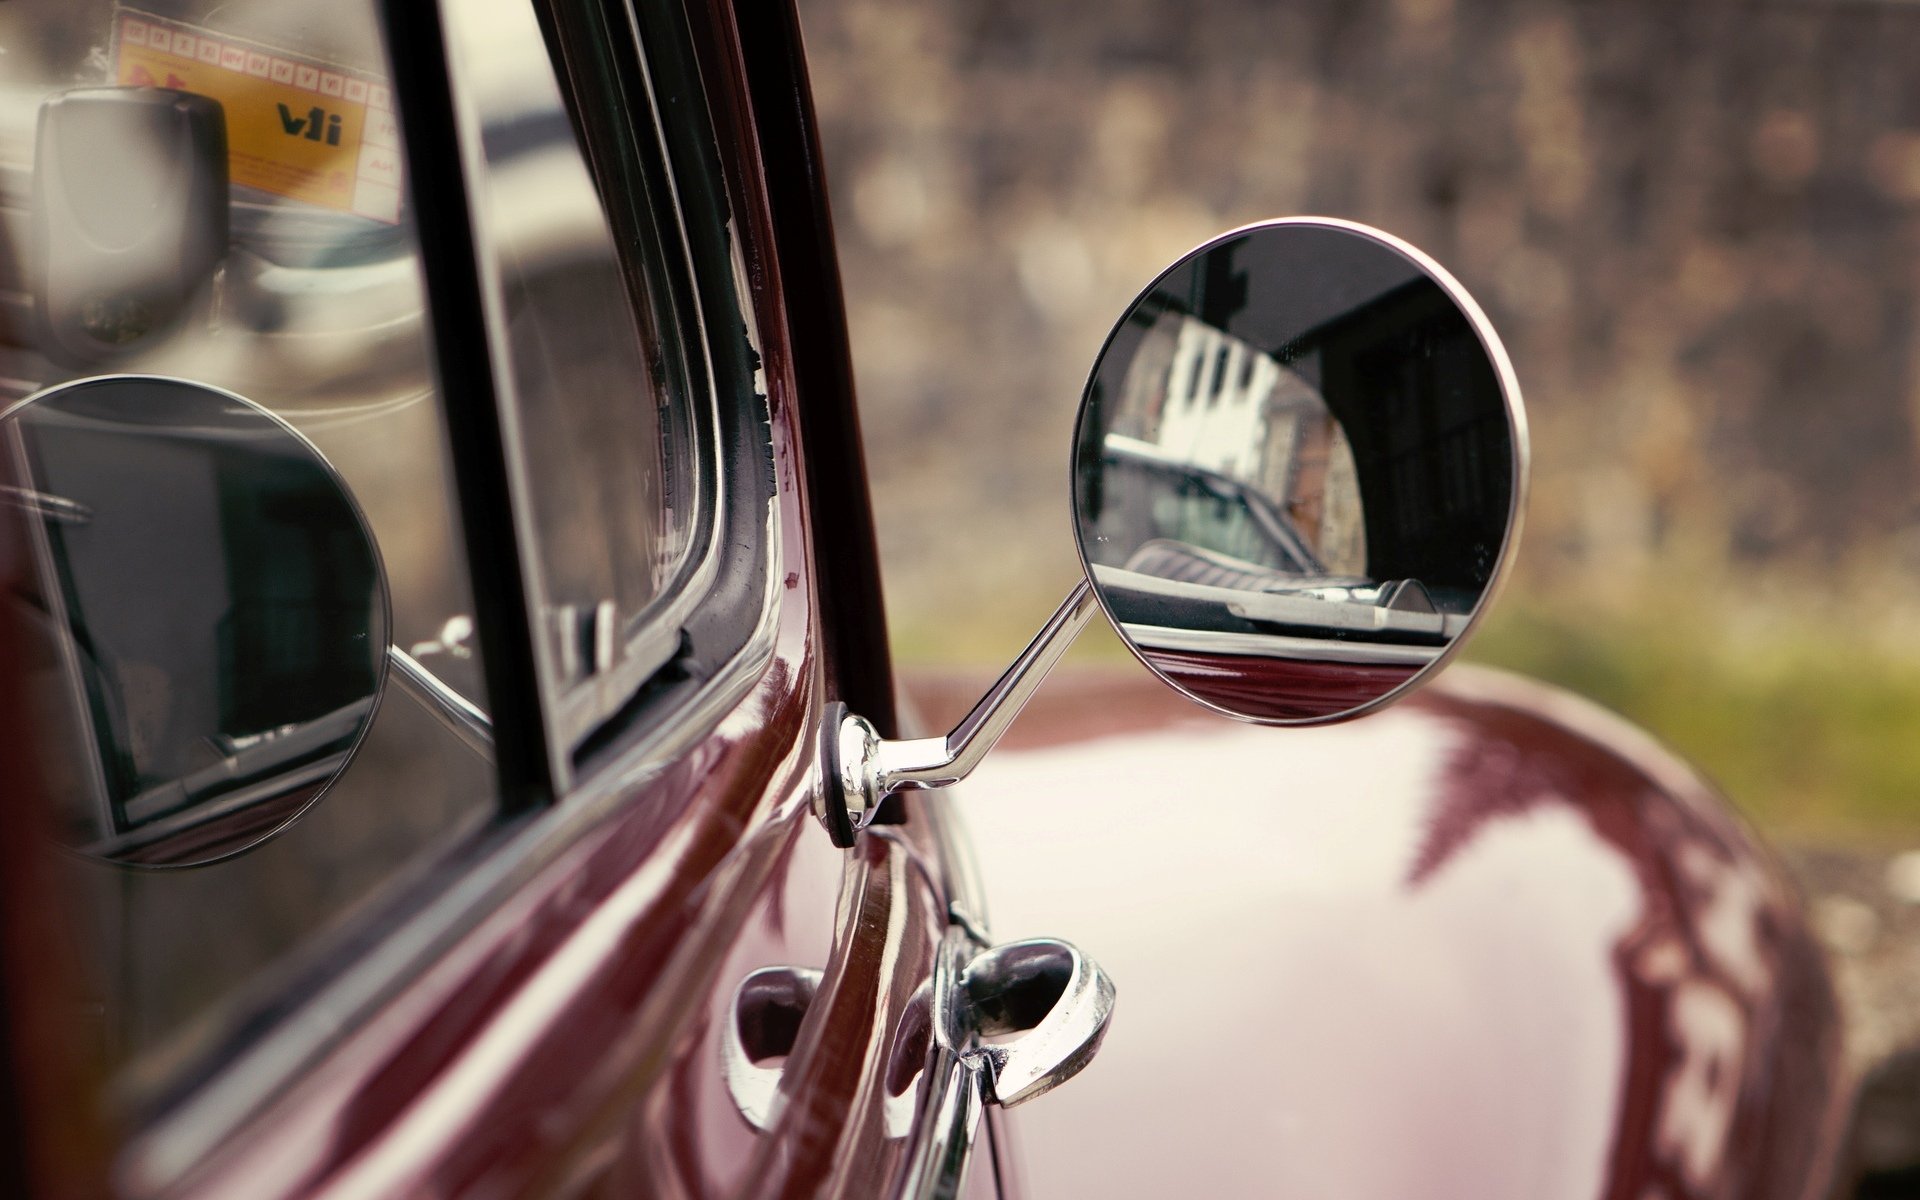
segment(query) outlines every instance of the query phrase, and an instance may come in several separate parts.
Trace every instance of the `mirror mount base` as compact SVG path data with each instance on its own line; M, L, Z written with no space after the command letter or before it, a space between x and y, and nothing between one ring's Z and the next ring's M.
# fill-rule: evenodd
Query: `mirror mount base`
M965 778L994 747L1095 612L1092 584L1082 579L1020 655L958 725L944 737L884 740L864 717L851 713L838 700L828 705L821 733L822 787L816 799L815 811L836 846L850 847L886 797L900 790L943 788Z

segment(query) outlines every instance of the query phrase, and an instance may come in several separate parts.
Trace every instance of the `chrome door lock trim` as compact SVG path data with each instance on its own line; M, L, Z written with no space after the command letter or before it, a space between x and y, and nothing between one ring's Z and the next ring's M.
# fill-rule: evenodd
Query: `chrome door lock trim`
M1097 1053L1112 1015L1116 993L1111 980L1100 967L1068 942L1043 938L1008 943L975 953L975 932L951 925L931 987L933 1037L947 1056L970 1073L981 1102L1013 1107L1050 1091L1079 1073ZM749 973L736 988L719 1045L722 1070L732 1101L750 1125L764 1132L779 1116L782 1065L765 1065L790 1053L824 977L819 969L771 965ZM981 1040L1015 1033L1023 1035L1001 1045Z
M785 1065L761 1065L775 1058L783 1059L790 1051L824 976L820 970L793 966L770 966L751 972L737 985L720 1040L721 1069L732 1101L749 1124L762 1131L769 1129L778 1116L781 1100L779 1089Z
M1083 578L1007 671L951 732L941 738L883 739L871 723L836 701L827 707L821 735L822 787L816 801L816 813L837 847L850 847L886 797L900 790L944 788L966 777L999 741L1052 668L1092 617L1096 605L1091 583Z

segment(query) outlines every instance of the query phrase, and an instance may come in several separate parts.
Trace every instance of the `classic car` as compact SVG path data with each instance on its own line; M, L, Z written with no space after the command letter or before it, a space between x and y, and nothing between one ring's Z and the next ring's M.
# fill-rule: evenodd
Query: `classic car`
M1069 466L1085 579L950 733L909 726L892 676L830 219L795 10L727 1L477 0L316 6L277 0L16 0L0 8L0 786L14 822L0 865L0 1194L44 1196L1016 1196L1029 1176L1047 1193L1811 1197L1824 1186L1846 1097L1826 971L1780 872L1710 788L1644 736L1547 689L1467 670L1382 713L1447 664L1493 599L1519 533L1527 455L1517 384L1485 316L1440 265L1391 236L1335 219L1286 219L1228 232L1177 261L1121 317L1090 378ZM1104 544L1146 457L1256 499L1274 554L1171 527L1159 558ZM1070 641L1105 612L1148 671L1043 698L1003 755L988 758ZM983 873L1027 915L1064 896L1087 927L996 939ZM1126 607L1159 586L1153 621Z

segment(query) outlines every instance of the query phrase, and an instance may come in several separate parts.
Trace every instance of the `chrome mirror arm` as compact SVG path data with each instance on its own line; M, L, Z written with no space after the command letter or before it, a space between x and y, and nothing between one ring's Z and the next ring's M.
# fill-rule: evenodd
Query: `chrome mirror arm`
M472 751L489 762L494 760L494 738L490 717L429 670L410 654L396 646L389 646L388 655L391 678Z
M965 778L999 741L1052 668L1089 621L1096 607L1091 583L1083 578L1015 661L951 732L943 737L884 740L865 718L848 712L842 703L829 704L822 734L822 756L826 778L815 810L837 846L851 846L858 830L865 827L886 797L900 790L942 788Z

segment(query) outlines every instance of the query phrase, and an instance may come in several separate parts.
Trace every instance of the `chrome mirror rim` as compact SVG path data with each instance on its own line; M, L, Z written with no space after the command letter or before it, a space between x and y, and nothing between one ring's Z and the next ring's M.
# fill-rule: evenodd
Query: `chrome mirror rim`
M1298 727L1339 723L1373 713L1417 690L1447 665L1471 637L1497 599L1510 572L1520 542L1530 478L1530 441L1524 403L1516 374L1502 342L1480 305L1456 278L1428 254L1397 236L1353 220L1318 216L1295 216L1251 222L1212 236L1176 258L1135 294L1103 341L1089 368L1070 440L1067 479L1075 552L1084 579L1094 581L1093 567L1081 537L1082 513L1075 473L1090 408L1089 400L1107 355L1127 321L1168 277L1208 250L1260 231L1288 227L1329 229L1362 236L1402 255L1430 277L1466 318L1494 370L1501 391L1512 449L1512 484L1507 522L1492 572L1465 626L1425 667L1377 697L1338 712L1291 718L1264 717L1236 711L1204 698L1175 682L1152 664L1125 634L1101 587L1092 589L1101 611L1131 655L1163 683L1202 708L1248 723L1280 727Z

